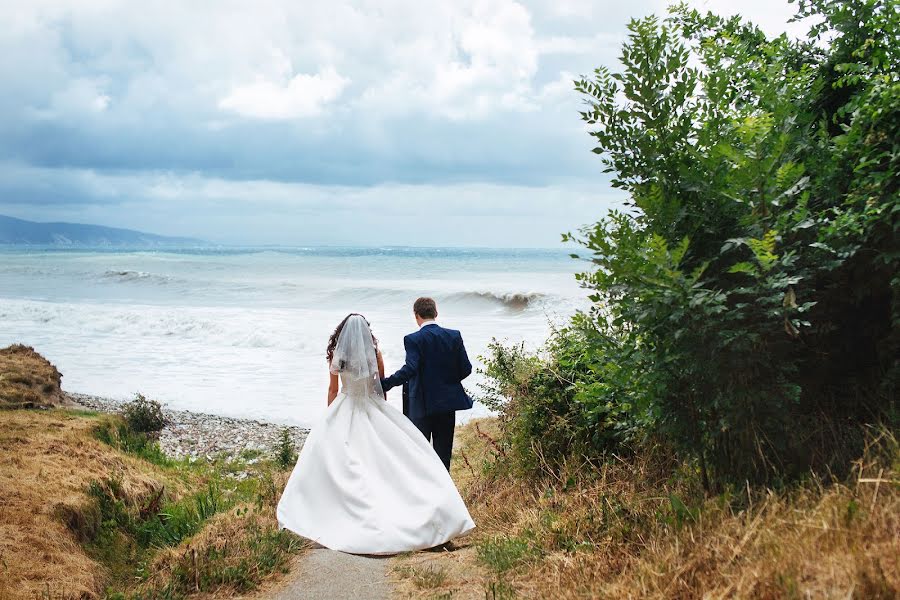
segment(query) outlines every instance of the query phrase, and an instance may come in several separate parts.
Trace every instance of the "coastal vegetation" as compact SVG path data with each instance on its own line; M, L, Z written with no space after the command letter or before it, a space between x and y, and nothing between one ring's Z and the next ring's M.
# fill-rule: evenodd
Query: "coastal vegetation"
M448 575L438 590L403 584L411 597L572 598L828 597L894 598L900 595L900 460L896 383L900 374L900 251L900 13L894 3L879 0L799 1L797 16L812 23L808 39L771 38L739 17L725 19L678 4L663 21L654 17L631 21L618 73L604 68L576 82L602 167L629 199L626 207L564 239L581 244L587 269L578 276L594 306L554 333L539 352L495 342L487 353L482 400L499 415L462 431L455 473L479 528L455 555L478 573L463 577L446 556L403 558L405 569L444 568Z
M394 559L398 597L423 599L604 598L896 598L900 589L900 451L896 437L887 430L871 430L863 452L845 479L809 474L804 480L782 487L751 486L715 494L706 493L694 464L676 459L670 448L650 442L595 462L574 454L563 466L544 463L527 477L510 468L514 462L504 430L494 418L470 423L459 429L453 472L478 528L448 551L416 553Z
M177 599L200 593L224 598L253 590L269 577L285 570L293 556L305 547L303 540L278 529L274 509L288 473L267 458L249 453L196 461L175 459L162 453L155 437L164 420L159 404L138 395L118 416L65 407L44 410L6 409L0 415L0 533L0 598L58 598ZM10 359L4 365L4 380L41 381L56 371L35 351L18 346L0 352L3 357L17 356L14 370ZM58 389L30 388L39 397L30 399L28 406L49 406L56 402ZM19 407L19 388L3 388L0 393L2 404Z

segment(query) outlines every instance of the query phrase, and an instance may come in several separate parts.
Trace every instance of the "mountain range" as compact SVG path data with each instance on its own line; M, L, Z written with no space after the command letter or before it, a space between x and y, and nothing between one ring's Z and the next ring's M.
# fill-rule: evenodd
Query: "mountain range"
M48 223L34 222L0 215L0 245L24 245L66 247L140 247L189 246L208 245L207 242L196 239L164 236L132 230L85 224L67 223L62 222Z

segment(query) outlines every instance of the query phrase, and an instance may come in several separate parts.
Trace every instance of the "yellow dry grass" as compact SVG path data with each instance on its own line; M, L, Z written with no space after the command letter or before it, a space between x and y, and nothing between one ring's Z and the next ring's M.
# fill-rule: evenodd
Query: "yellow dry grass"
M169 481L162 471L145 462L124 455L95 440L90 433L94 420L76 416L60 410L46 411L9 410L0 413L0 570L0 597L5 599L32 598L48 595L53 598L94 598L101 594L104 577L103 567L88 557L78 540L78 534L92 527L93 509L85 494L90 481L111 478L120 479L125 497L136 500L147 497L164 484L168 493L178 494L180 485L177 481Z
M443 594L452 594L453 600L481 600L485 598L484 583L490 575L477 563L474 543L483 527L479 516L473 513L477 526L476 532L454 541L450 551L440 550L413 553L400 555L391 562L396 597L422 599L439 597ZM491 449L490 439L494 439L498 433L496 419L477 419L457 428L454 444L454 457L451 467L451 475L470 507L476 506L466 497L468 491L474 488L481 479L482 466L485 460L489 460ZM428 585L429 577L416 577L420 574L426 574L430 570L445 574L440 585Z
M827 484L814 480L784 492L743 490L748 501L729 501L724 497L703 498L692 476L673 477L672 458L652 451L591 469L575 468L559 479L549 477L539 484L508 475L483 475L480 462L491 454L495 423L481 421L477 433L474 424L460 428L453 472L478 527L463 549L447 553L419 553L395 559L400 597L507 598L511 589L521 598L893 598L900 597L900 458L894 438L883 432L877 448L869 450L848 482ZM523 539L530 549L512 568L500 573L479 562L474 548L493 539ZM447 575L444 584L432 590L415 585L415 569L443 569ZM676 511L674 498L687 505Z
M61 374L52 364L30 347L18 344L0 349L0 408L14 408L46 406L62 403L63 399L61 388Z

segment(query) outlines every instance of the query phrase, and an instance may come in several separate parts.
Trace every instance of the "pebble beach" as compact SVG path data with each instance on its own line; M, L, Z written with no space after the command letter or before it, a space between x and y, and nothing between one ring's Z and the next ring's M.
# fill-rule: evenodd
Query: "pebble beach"
M208 459L224 456L236 456L245 451L254 451L266 454L271 453L277 444L283 430L287 429L297 449L301 448L309 432L305 427L289 426L255 420L233 418L182 410L173 410L162 407L168 423L160 434L159 441L160 447L165 454L173 458ZM97 412L114 413L120 410L125 402L86 394L69 393L68 398L72 404Z

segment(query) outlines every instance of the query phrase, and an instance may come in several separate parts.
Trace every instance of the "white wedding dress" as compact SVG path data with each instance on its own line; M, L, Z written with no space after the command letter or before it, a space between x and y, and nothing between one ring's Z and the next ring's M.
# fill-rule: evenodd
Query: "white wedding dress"
M469 531L475 526L453 482L441 461L421 432L400 412L385 401L379 385L374 346L365 318L354 316L345 323L332 359L332 372L340 373L342 389L320 423L311 430L277 507L277 516L280 526L331 549L354 554L391 554L437 546Z

